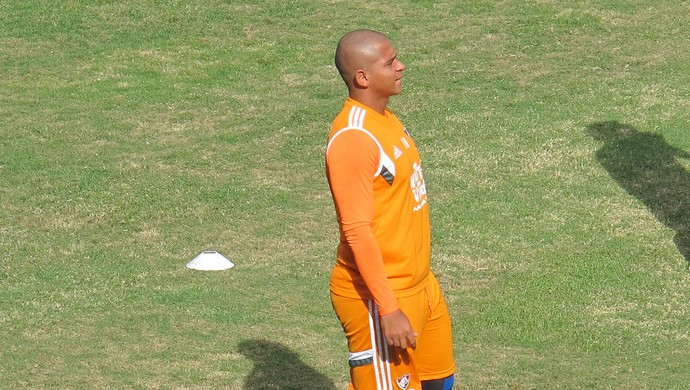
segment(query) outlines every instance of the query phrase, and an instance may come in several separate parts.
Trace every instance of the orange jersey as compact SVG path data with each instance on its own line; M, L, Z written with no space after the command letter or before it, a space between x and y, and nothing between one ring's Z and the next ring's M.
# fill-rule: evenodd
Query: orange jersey
M399 308L396 297L405 297L424 289L430 270L430 225L426 190L419 154L415 144L402 124L393 113L387 110L383 115L348 97L341 112L334 120L328 140L326 155L327 176L334 201L341 237L337 252L337 260L331 274L330 287L332 293L351 298L375 299L381 315L389 314Z

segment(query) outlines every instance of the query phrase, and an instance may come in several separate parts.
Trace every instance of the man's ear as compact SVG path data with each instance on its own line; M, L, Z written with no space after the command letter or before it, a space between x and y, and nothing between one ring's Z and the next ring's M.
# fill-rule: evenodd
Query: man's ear
M362 70L357 70L354 74L354 85L358 88L366 88L369 86L369 82L366 73Z

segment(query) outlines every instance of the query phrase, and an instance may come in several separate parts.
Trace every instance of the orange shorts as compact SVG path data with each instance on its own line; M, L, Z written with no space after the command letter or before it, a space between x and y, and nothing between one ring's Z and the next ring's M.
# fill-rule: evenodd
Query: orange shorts
M450 316L438 282L431 273L427 287L415 295L398 298L399 307L406 314L418 336L416 350L408 348L404 350L388 347L380 327L380 319L377 306L371 298L367 300L347 298L331 293L331 300L335 311L344 329L348 343L351 384L349 388L359 390L421 390L421 381L440 379L454 374L455 367Z

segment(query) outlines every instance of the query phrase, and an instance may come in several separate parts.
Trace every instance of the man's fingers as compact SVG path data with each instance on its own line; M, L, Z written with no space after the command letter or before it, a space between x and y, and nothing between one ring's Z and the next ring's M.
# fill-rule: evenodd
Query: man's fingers
M409 337L408 336L407 343L408 341L408 346L413 349L416 349L416 338L417 334L415 332L414 334Z
M389 338L387 341L389 346L405 349L409 347L409 348L416 349L416 335L411 336L402 336Z
M406 315L400 310L398 310L387 315L381 316L381 320L384 336L389 346L393 348L400 348L404 349L409 348L416 348L416 340L417 334L412 327Z
M407 348L407 339L403 336L399 336L397 337L392 337L388 339L387 340L389 346L397 348Z
M397 338L395 337L391 337L387 339L388 345L394 347L399 347L400 343L399 343Z

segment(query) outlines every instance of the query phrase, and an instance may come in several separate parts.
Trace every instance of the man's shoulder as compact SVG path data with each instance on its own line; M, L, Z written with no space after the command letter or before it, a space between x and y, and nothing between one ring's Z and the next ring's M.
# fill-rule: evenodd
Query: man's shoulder
M394 114L387 110L385 116L378 113L372 109L364 105L350 99L345 104L342 109L333 121L332 128L333 133L345 128L358 129L365 129L378 137L389 130L390 127L403 126Z

